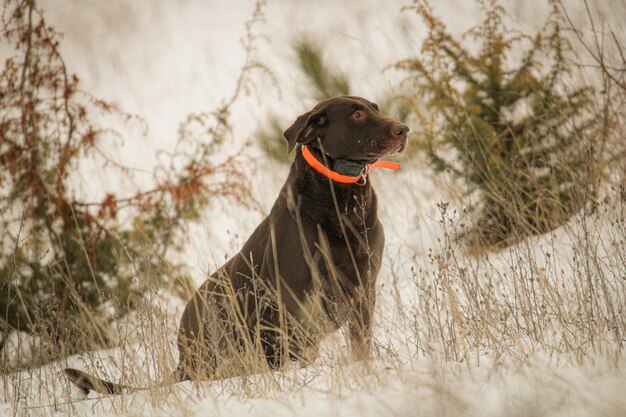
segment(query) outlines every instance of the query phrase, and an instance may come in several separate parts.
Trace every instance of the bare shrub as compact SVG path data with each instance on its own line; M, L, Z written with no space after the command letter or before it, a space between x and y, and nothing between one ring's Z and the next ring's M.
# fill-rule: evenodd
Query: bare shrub
M200 211L216 198L227 198L240 204L255 205L245 180L241 155L230 156L220 161L214 157L229 129L229 110L248 81L247 74L255 66L250 57L234 95L213 112L191 115L181 125L177 150L153 172L154 187L125 196L110 191L100 202L85 201L69 184L81 158L91 158L111 172L129 178L135 172L110 160L99 146L115 132L96 124L94 115L103 114L131 119L113 106L80 90L78 77L69 72L59 52L60 34L48 25L34 0L13 0L4 3L1 38L14 48L0 76L0 193L0 213L3 233L0 249L0 350L12 332L23 332L41 337L40 350L31 359L43 362L76 352L116 344L111 323L137 308L146 292L162 287L186 299L192 287L185 266L168 261L168 255L183 249L183 233L188 222L199 218ZM6 356L1 367L6 369L10 362Z

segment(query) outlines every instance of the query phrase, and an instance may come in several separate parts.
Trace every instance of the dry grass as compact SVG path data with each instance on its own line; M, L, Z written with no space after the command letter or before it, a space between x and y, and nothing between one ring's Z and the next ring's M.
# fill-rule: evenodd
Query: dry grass
M298 398L305 403L316 395L340 403L354 395L375 395L380 390L398 393L418 389L430 393L421 410L440 409L440 415L463 415L476 407L466 386L458 381L478 380L482 385L503 374L503 381L539 379L544 389L560 391L560 383L573 375L559 369L584 367L591 362L606 364L603 369L620 368L626 324L626 258L624 189L608 187L604 201L590 212L582 212L563 228L544 236L530 239L499 253L471 253L453 237L465 215L446 204L438 204L439 217L430 222L436 227L436 244L424 255L407 246L401 254L388 251L378 285L379 304L376 316L374 360L364 363L351 363L343 333L328 337L316 362L306 369L294 365L282 371L206 383L186 383L101 399L79 400L59 370L66 366L77 367L125 384L145 386L150 381L159 381L173 369L178 355L174 343L180 304L169 302L163 294L151 293L138 311L116 326L119 349L82 354L53 365L1 375L1 401L10 404L16 415L48 413L55 411L80 415L88 408L102 413L133 414L139 410L166 407L182 415L196 413L196 404L212 404L216 410L229 410L224 398L289 408L294 405L286 398ZM539 390L524 394L525 407L542 409L553 400ZM407 186L413 176L408 173L398 186ZM14 342L25 344L27 336ZM385 224L394 220L385 215ZM409 195L407 201L419 202Z
M304 369L292 364L286 370L205 383L185 383L110 397L80 398L59 370L68 366L84 369L111 380L141 387L167 376L178 360L175 340L182 303L171 298L166 291L147 292L136 311L114 324L110 340L117 340L120 348L76 355L44 367L21 367L20 356L27 355L46 363L47 348L32 336L13 332L0 355L0 403L4 403L7 415L161 414L192 415L207 412L231 415L254 412L259 415L313 415L338 413L334 406L348 414L379 415L540 415L576 412L592 415L623 415L626 407L620 395L622 353L626 339L626 176L620 134L626 126L619 110L625 96L614 82L611 89L615 106L608 108L615 126L607 178L596 201L589 203L564 226L543 236L532 237L497 253L469 251L457 237L470 221L461 201L453 197L457 189L440 189L441 179L424 180L429 176L417 166L398 177L375 178L381 197L382 215L389 243L378 285L374 356L371 361L354 363L348 358L346 337L342 331L326 339L316 363ZM397 235L398 230L425 238L425 250ZM589 370L607 370L599 386L594 386L595 375L582 375ZM136 280L150 280L150 271L137 270ZM412 216L414 212L428 220L416 225ZM452 201L433 205L445 195ZM85 322L96 320L84 311ZM611 83L612 72L602 82ZM397 190L412 190L399 196ZM393 187L382 186L392 180Z

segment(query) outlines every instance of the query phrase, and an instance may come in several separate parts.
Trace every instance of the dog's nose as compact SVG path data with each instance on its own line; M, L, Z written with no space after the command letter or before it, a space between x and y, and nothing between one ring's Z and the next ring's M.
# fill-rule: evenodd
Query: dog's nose
M410 130L408 126L401 124L396 124L392 129L393 135L399 138L404 138Z

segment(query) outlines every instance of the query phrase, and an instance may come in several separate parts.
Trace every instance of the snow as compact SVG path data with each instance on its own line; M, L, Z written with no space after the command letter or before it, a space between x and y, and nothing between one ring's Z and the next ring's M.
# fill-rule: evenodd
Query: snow
M420 304L412 277L414 269L429 268L429 252L441 249L442 232L436 202L454 200L462 191L445 179L434 178L420 158L403 164L401 173L379 172L372 174L381 202L381 215L387 237L386 254L379 280L380 299L376 317L378 354L373 362L348 362L345 341L341 334L328 338L321 359L312 367L211 383L181 383L174 386L111 397L92 394L85 398L70 386L60 371L68 365L93 371L96 361L102 366L97 373L118 378L126 368L125 356L132 353L146 375L159 377L150 364L155 350L143 344L74 356L64 361L0 378L0 415L241 416L474 416L626 416L625 359L609 348L579 363L558 352L544 353L539 349L523 358L502 357L483 352L458 363L417 352L416 329L408 329L396 303L401 299L409 312L417 312ZM250 0L231 2L154 0L150 2L67 0L61 3L49 0L42 3L49 23L65 33L61 50L71 71L79 74L83 89L141 116L149 130L144 136L141 122L117 127L134 140L110 145L108 151L126 165L145 168L156 163L157 150L173 149L179 124L188 113L212 109L232 93L245 55L239 43L255 3ZM247 140L272 109L287 123L314 104L302 84L302 77L295 68L290 42L305 32L327 45L327 59L349 74L354 91L373 100L385 96L401 76L386 67L391 63L418 53L424 29L413 15L399 10L407 2L367 0L297 2L278 0L267 3L265 23L260 26L259 55L276 77L280 89L264 76L257 79L257 89L237 105L232 121L235 128L232 139L238 147ZM197 285L228 256L234 254L266 213L217 203L190 232L186 258ZM270 161L257 151L253 159L251 184L265 211L270 208L288 169ZM541 267L547 265L545 250L553 251L560 268L568 268L573 243L564 229L529 242ZM451 28L460 33L476 20L476 9L470 1L437 2L436 10L444 12ZM95 200L106 190L121 186L96 166L84 166L80 173L82 191ZM176 354L172 344L182 303L162 301L171 319L162 331L171 360ZM535 0L531 7L512 5L520 25L535 27L546 6ZM626 14L626 6L615 3L616 10L606 18L621 30L616 16ZM494 265L506 268L507 252L490 258ZM402 294L393 293L396 283Z

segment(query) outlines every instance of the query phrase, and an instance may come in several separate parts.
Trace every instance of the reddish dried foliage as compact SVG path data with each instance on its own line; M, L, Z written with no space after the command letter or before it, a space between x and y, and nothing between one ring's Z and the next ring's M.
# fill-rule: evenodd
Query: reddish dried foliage
M86 305L95 310L107 300L113 300L119 307L116 315L125 314L132 305L129 294L143 291L149 284L136 284L136 270L150 270L160 277L147 279L164 283L174 279L173 271L181 268L164 260L169 249L181 249L185 221L196 218L213 197L226 197L254 207L242 168L242 157L235 155L221 163L211 162L211 155L228 128L228 105L216 112L196 115L192 122L204 127L204 134L192 139L180 137L194 147L193 153L172 157L186 160L184 169L178 173L172 165L155 168L154 187L125 198L111 191L98 203L85 202L68 187L69 179L78 169L79 159L103 153L97 148L108 129L97 126L92 115L95 111L128 119L132 118L111 105L80 90L78 76L69 73L59 51L59 33L45 23L44 16L33 0L5 1L0 38L14 46L13 53L6 61L0 77L0 218L4 230L10 230L13 243L0 242L0 332L15 330L51 334L57 341L65 338L66 318L76 314ZM123 175L131 175L133 171L107 159L103 168L122 170ZM119 213L124 210L137 220L133 225L120 224ZM140 257L145 258L142 265L134 265ZM37 314L46 315L46 320L37 320ZM192 117L180 129L185 132ZM107 342L97 335L98 345ZM119 294L119 288L126 288L126 294Z

